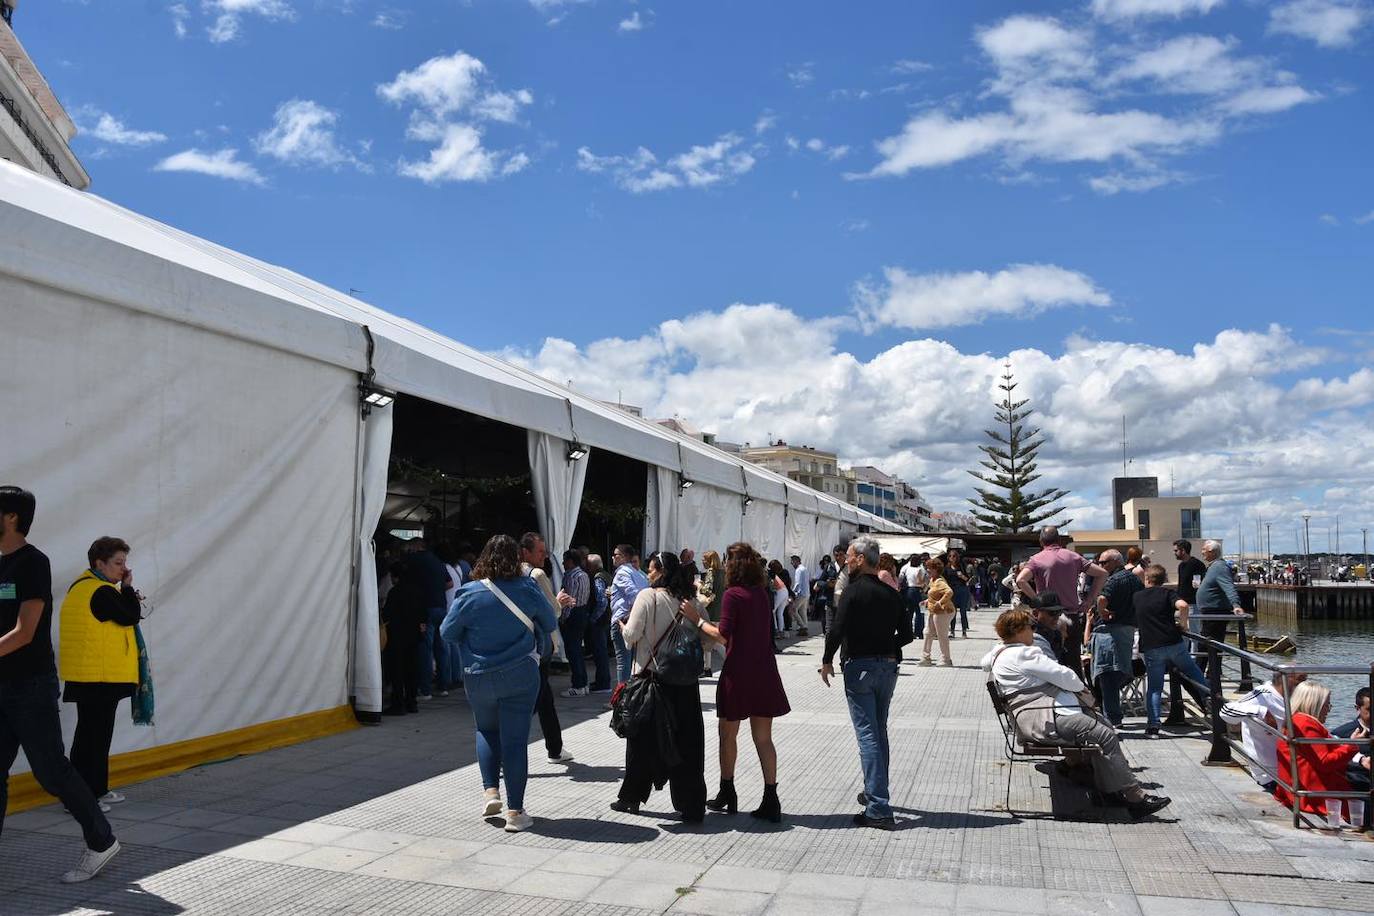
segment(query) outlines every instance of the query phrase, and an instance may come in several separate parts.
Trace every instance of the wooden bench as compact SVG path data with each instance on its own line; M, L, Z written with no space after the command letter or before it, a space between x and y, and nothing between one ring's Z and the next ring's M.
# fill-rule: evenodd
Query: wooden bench
M1004 751L1009 763L1006 794L1006 810L1011 813L1010 792L1013 768L1010 764L1055 759L1079 762L1090 761L1092 757L1103 754L1099 745L1066 745L1037 743L1024 740L1016 728L1016 715L1010 708L994 680L987 680L986 686L1004 736Z

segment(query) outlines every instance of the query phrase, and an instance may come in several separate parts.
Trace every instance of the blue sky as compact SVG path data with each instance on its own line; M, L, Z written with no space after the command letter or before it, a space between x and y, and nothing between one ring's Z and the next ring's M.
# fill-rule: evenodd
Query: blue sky
M1052 437L1046 476L1073 489L1079 522L1106 524L1104 484L1119 462L1119 416L1128 414L1138 465L1208 494L1207 533L1223 535L1249 517L1344 511L1374 521L1374 504L1343 476L1362 460L1374 396L1369 292L1374 275L1374 191L1370 179L1373 8L1368 0L1091 0L1072 3L675 3L532 0L366 4L341 0L195 0L133 4L66 2L22 5L15 29L84 131L74 145L93 176L92 192L216 241L293 268L489 351L501 352L578 387L686 417L739 441L785 434L909 476L942 508L959 508L997 367L1010 354Z

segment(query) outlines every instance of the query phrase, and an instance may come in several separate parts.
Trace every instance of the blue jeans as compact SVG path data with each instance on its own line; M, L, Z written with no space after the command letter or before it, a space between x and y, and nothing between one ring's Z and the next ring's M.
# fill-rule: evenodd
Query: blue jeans
M421 695L429 695L433 693L435 685L435 671L437 666L437 687L441 690L448 690L455 682L453 655L454 648L441 637L439 629L446 615L445 608L437 607L427 610L428 629L421 636L418 648L419 660L418 690Z
M500 788L499 777L504 769L506 806L513 810L523 810L528 771L528 745L532 719L540 689L541 681L537 662L527 657L511 667L488 673L469 673L464 676L465 691L475 719L477 756L484 788Z
M913 625L913 633L916 639L923 637L924 625L924 613L921 609L921 603L923 599L922 588L909 586L904 588L903 592L907 611L912 615Z
M1205 685L1206 681L1203 673L1188 650L1186 640L1175 644L1148 650L1142 653L1146 668L1147 680L1147 721L1149 726L1157 726L1161 720L1162 697L1164 678L1168 665L1173 664L1184 677ZM1207 690L1205 686L1197 689Z
M114 835L90 788L65 756L58 706L59 689L56 672L8 682L0 682L0 763L5 771L0 783L0 832L2 832L8 796L8 773L22 747L35 778L44 790L60 799L80 825L87 848L104 852L114 841Z
M584 640L584 649L590 653L594 665L595 673L591 686L592 690L607 690L612 688L608 646L610 635L610 610L604 610L600 620L589 623Z
M633 651L625 644L621 626L613 622L611 629L611 635L616 657L618 684L627 683L631 677L634 655Z
M1121 706L1121 690L1129 682L1130 676L1125 673L1117 671L1104 671L1099 676L1097 681L1102 697L1102 710L1107 719L1115 726L1121 726L1123 719L1123 714Z
M950 635L954 636L956 619L957 618L965 635L968 630L968 614L972 600L972 595L968 587L961 586L953 588L953 600L958 613L950 617Z
M888 713L898 674L897 662L873 658L851 659L844 664L843 671L846 698L858 745L867 801L865 812L870 818L888 818L893 816L889 795L889 764L890 758L887 728Z
M569 609L565 618L558 624L563 638L565 652L570 669L571 686L578 689L588 687L588 682L583 645L588 624L588 612L586 607L575 607Z

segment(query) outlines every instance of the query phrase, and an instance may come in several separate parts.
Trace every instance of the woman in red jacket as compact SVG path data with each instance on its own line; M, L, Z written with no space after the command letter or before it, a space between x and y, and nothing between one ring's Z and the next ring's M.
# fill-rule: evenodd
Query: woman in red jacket
M1369 756L1360 754L1356 745L1298 744L1296 751L1299 789L1315 791L1351 791L1351 786L1344 773L1351 760L1368 769L1370 765ZM1330 738L1330 733L1323 723L1331 709L1330 690L1309 680L1297 685L1289 699L1294 736L1306 738ZM1275 789L1275 796L1280 802L1291 807L1293 799L1290 786L1292 768L1287 740L1280 738L1277 743L1276 761L1279 782ZM1335 815L1329 819L1333 826L1339 826L1339 815L1343 808L1343 800L1303 797L1300 810L1320 816ZM1350 810L1350 820L1363 817L1363 805L1355 801L1351 807L1358 807L1358 812Z

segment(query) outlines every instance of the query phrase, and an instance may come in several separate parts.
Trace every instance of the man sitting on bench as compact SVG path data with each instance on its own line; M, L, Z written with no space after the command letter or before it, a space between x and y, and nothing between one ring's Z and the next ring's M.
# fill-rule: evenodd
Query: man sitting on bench
M1124 803L1132 819L1138 820L1169 806L1171 798L1146 794L1131 772L1114 727L1092 708L1092 695L1073 671L1053 659L1034 643L1031 616L1025 609L1017 608L1000 613L994 627L1003 644L994 648L981 662L1003 697L1021 740L1040 745L1099 747L1102 753L1091 756L1096 786L1108 799Z

